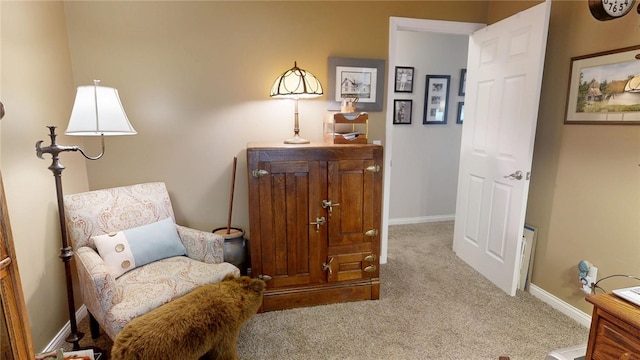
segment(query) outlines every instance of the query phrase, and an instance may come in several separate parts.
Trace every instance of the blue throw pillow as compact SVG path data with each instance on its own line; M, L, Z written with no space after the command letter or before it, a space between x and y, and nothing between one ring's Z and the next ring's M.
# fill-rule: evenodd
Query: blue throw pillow
M186 255L186 249L179 238L175 224L171 217L157 222L126 230L108 234L93 236L92 239L100 255L116 278L137 267L165 258Z

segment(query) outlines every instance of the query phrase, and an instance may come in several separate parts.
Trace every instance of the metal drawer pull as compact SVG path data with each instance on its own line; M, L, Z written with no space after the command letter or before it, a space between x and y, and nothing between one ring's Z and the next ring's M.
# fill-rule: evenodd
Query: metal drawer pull
M364 259L364 261L370 262L374 262L376 260L376 256L375 254L371 254L367 256Z
M326 219L323 217L317 217L315 222L310 222L309 225L315 225L316 227L316 233L319 233L319 229L320 225L324 225L326 223Z
M376 266L374 265L370 265L366 267L365 267L363 271L368 273L372 273L376 271Z
M365 170L369 172L373 172L376 173L380 171L380 166L376 164L377 165L372 165L367 167Z
M365 232L365 234L366 236L373 237L378 235L378 230L376 229L371 229Z

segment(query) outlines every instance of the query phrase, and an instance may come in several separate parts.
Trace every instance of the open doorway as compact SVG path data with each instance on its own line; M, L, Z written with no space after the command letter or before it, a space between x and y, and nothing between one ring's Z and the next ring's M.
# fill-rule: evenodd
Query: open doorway
M518 280L522 239L538 110L551 5L552 0L548 0L486 27L481 24L458 23L396 18L390 20L389 67L394 70L398 63L398 31L422 31L440 33L466 35L469 41L469 48L465 86L466 105L460 152L453 249L458 256L510 295L515 295ZM395 186L391 180L396 171L392 167L394 159L394 129L387 120L383 221L381 235L381 260L387 260L390 188ZM388 95L388 119L393 116L390 104L394 98ZM390 71L390 83L395 72Z
M458 102L463 101L464 96L457 95L460 84L461 69L465 68L468 36L485 25L481 24L391 17L390 21L389 38L389 60L385 149L385 166L383 196L383 213L381 237L381 262L386 263L388 244L388 231L392 206L394 210L394 223L420 222L453 219L455 208L458 164L460 145L461 124L456 124ZM426 75L450 75L447 124L423 125ZM413 91L409 93L394 91L396 65L414 67ZM393 124L395 100L412 100L412 115L411 124ZM400 191L397 203L391 201L392 186ZM426 202L438 204L427 211L422 207ZM425 148L431 148L439 154L423 154ZM417 41L426 41L432 44L407 45ZM410 206L406 206L405 199L412 199ZM414 60L421 65L407 64ZM431 70L425 62L434 64ZM435 74L431 71L438 72L446 72L446 74ZM420 160L420 166L412 165Z

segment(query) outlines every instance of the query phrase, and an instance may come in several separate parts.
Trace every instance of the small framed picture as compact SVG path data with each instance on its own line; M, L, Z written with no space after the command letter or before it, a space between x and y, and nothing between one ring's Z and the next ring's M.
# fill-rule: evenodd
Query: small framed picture
M413 90L413 85L414 67L396 66L395 71L395 92L402 92L411 93Z
M463 124L464 116L464 102L458 102L457 118L456 123L459 124Z
M381 59L370 59L348 58L328 57L328 85L326 88L328 99L328 110L340 110L341 103L345 99L349 99L358 98L358 109L361 111L382 111L383 107L385 60Z
M412 100L403 99L401 100L394 100L394 111L393 124L411 124L412 120Z
M450 75L427 75L426 79L424 109L423 124L447 124L447 117L449 98L449 91Z
M466 88L466 69L461 69L460 78L459 91L458 95L461 96L465 96Z

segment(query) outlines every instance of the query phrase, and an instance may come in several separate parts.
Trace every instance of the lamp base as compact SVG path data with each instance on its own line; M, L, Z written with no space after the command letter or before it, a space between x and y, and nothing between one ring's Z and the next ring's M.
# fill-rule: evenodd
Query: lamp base
M310 143L310 141L300 137L298 134L295 134L294 137L291 138L284 141L285 144L306 144Z

